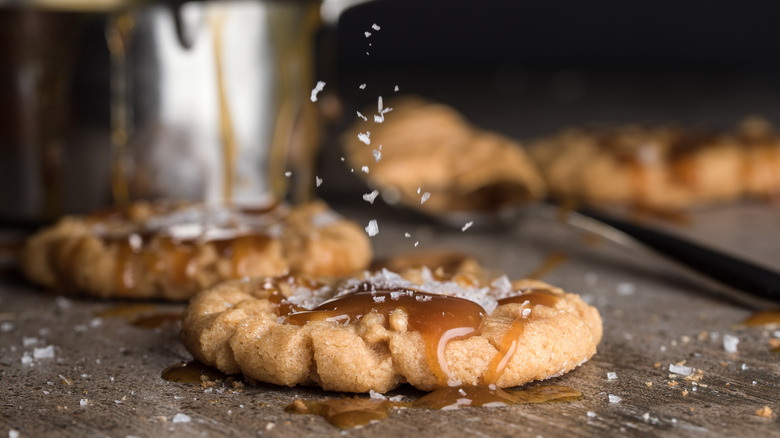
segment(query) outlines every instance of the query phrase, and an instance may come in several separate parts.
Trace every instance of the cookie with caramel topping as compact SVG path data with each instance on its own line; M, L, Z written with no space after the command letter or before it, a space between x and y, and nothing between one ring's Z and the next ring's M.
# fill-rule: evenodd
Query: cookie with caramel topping
M687 207L729 201L744 197L771 198L780 193L780 135L765 121L754 118L745 120L736 131L719 133L699 131L687 128L666 126L653 127L634 125L587 129L581 128L570 129L533 143L529 151L545 180L551 195L563 199L599 204L620 204L661 210L679 210Z
M68 217L34 235L28 241L22 255L22 269L33 282L67 293L79 293L105 298L141 298L173 300L186 300L197 292L223 281L250 276L282 275L289 272L320 276L342 276L365 269L371 259L371 248L367 236L359 226L339 216L323 203L315 202L294 207L275 205L265 209L249 209L223 205L146 203L138 202L125 209L109 211L85 217Z
M455 211L484 211L544 196L544 184L533 164L520 144L500 134L479 129L470 123L453 108L416 97L408 96L389 101L388 106L393 110L383 115L382 123L357 122L344 134L343 142L349 164L356 169L367 167L369 173L359 172L371 186L381 190L385 200L396 190L403 204L433 214ZM431 197L422 198L426 191Z
M536 280L509 281L505 276L489 279L472 267L466 272L409 268L399 274L383 269L336 282L325 282L290 276L240 280L221 284L194 297L184 314L181 340L196 359L229 374L242 374L250 379L286 386L317 385L326 390L352 392L386 392L406 383L422 390L457 385L515 386L560 375L575 368L592 357L601 338L602 326L598 311L585 303L578 296Z

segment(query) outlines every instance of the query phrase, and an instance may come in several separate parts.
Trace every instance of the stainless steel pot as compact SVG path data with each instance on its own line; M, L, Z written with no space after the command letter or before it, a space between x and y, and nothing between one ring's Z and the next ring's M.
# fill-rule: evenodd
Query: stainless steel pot
M309 98L313 86L313 39L319 24L319 1L240 1L132 2L117 0L93 3L76 1L39 0L26 5L0 7L0 219L16 221L43 221L68 213L85 212L116 202L142 198L165 198L258 204L274 198L306 199L313 189L313 159L317 138L316 108Z

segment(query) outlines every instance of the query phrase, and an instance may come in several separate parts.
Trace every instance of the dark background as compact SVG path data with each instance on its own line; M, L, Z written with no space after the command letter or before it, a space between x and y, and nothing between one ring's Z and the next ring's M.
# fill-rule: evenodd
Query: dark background
M337 56L334 66L322 65L334 74L346 104L358 106L375 101L377 95L389 96L397 83L402 93L415 93L451 104L480 126L501 130L520 139L543 135L569 124L642 122L655 123L677 122L729 128L746 115L760 114L774 120L780 116L780 2L753 0L738 2L716 1L582 1L572 0L540 1L428 1L388 0L367 2L353 7L342 13L334 39ZM374 22L382 28L378 32L370 28ZM362 82L367 84L365 91L357 88Z

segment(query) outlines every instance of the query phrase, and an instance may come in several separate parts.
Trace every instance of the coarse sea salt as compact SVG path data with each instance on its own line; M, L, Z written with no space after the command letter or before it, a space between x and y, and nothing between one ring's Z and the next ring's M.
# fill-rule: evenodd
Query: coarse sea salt
M34 348L33 353L33 357L36 359L47 359L54 358L55 354L53 345L49 345L49 346L41 348Z
M372 152L375 162L379 162L381 158L381 144L379 150L375 149Z
M423 204L430 198L431 194L429 192L425 192L421 195L421 199L420 203L421 205Z
M463 225L462 230L464 232L470 228L473 225L473 221L470 221Z
M363 84L359 85L359 89L363 90L364 89L366 88L366 83L361 83Z
M363 194L362 199L372 204L375 200L379 194L379 190L375 190L369 193Z
M81 399L80 402L80 406L83 407L87 406L89 404L89 400L87 399Z
M187 423L191 421L191 417L185 414L181 413L177 413L172 419L173 424L174 423Z
M733 335L728 334L724 334L723 339L723 347L726 352L731 353L737 353L738 350L739 338Z
M608 372L607 375L607 379L610 380L615 380L617 379L617 375L616 372Z
M669 366L669 371L673 373L685 376L690 376L693 372L693 368L691 367L681 365L671 364Z
M380 26L375 23L373 24L372 25L372 29L376 30L374 31L379 31L381 29Z
M369 173L369 167L364 165L361 169L362 171L363 172L367 174Z
M322 178L315 176L315 181L316 187L320 187L323 182Z
M360 112L358 110L357 112L357 116L363 120L366 121L368 120L368 118Z
M608 396L609 402L610 403L614 404L619 403L622 401L622 398L618 396L613 394L609 394Z
M371 132L370 131L366 131L365 133L360 132L359 134L358 132L358 140L367 145L369 145L371 141L370 136Z
M324 88L326 84L324 81L318 81L315 86L311 92L311 94L310 98L312 102L316 102L318 99L318 95Z
M379 232L379 229L377 221L375 219L371 219L365 229L367 233L370 237L376 236Z
M12 429L8 431L8 438L19 438L20 436L20 432L16 430Z
M617 293L622 296L626 296L633 295L636 291L636 287L634 284L630 283L619 283L617 286Z

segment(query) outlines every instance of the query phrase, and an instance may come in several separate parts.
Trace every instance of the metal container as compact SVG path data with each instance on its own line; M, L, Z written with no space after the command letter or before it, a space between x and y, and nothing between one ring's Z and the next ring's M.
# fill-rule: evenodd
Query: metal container
M316 108L309 98L313 86L313 41L320 22L318 1L235 1L131 2L116 0L96 3L55 1L0 7L0 220L40 222L65 214L86 212L114 203L160 198L258 204L281 198L304 201L313 189L313 159L317 138Z

